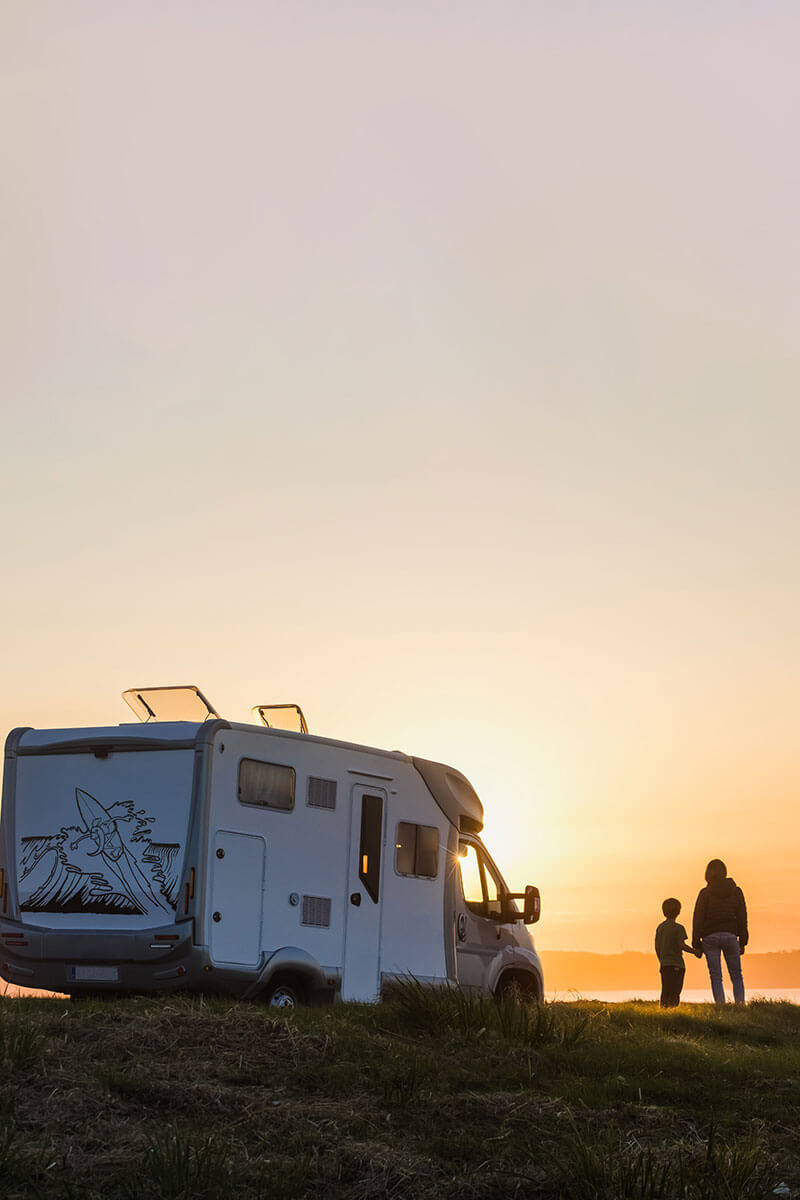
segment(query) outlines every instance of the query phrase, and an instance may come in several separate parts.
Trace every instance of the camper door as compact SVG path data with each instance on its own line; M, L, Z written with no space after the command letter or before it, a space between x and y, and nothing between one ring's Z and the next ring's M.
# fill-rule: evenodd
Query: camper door
M379 971L384 837L387 819L387 795L384 789L362 785L354 785L351 797L351 829L342 996L346 1000L373 1001L379 995Z
M216 830L214 842L214 857L212 861L212 912L209 938L211 957L215 964L231 964L256 967L260 960L266 851L265 838L230 830Z

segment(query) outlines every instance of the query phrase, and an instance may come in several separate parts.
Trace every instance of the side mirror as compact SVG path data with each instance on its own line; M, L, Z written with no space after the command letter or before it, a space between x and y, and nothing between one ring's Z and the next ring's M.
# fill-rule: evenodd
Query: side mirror
M524 913L523 920L526 925L535 923L540 919L541 911L541 899L539 889L531 885L527 885L524 894Z
M502 909L500 914L493 915L493 919L499 920L503 923L513 923L519 920L521 916L526 925L537 922L541 914L541 901L539 888L527 884L524 893L503 893L501 901ZM514 902L516 900L524 900L523 914L520 914Z

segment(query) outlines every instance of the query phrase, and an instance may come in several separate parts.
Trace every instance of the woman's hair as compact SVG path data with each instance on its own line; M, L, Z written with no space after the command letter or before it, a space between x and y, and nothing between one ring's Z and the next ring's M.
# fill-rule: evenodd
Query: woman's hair
M727 875L727 868L725 863L719 859L712 859L707 865L705 872L705 879L708 884L712 879L719 878L725 878Z

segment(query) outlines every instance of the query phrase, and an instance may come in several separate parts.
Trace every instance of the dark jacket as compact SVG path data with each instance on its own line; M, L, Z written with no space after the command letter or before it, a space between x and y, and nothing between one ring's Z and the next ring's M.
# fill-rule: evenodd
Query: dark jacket
M694 910L692 932L692 944L695 949L699 949L703 937L711 933L720 932L728 932L736 934L743 950L748 940L747 912L744 897L741 890L730 877L713 878L699 893Z

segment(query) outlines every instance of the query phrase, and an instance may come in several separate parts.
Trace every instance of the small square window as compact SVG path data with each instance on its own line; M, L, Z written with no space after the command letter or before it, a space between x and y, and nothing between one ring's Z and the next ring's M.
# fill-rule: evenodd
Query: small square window
M238 799L245 804L286 811L293 809L295 790L295 770L291 767L242 758L239 765L238 788Z
M428 878L435 878L438 874L439 831L436 827L430 827L407 822L399 822L397 828L395 865L397 873L401 875Z

